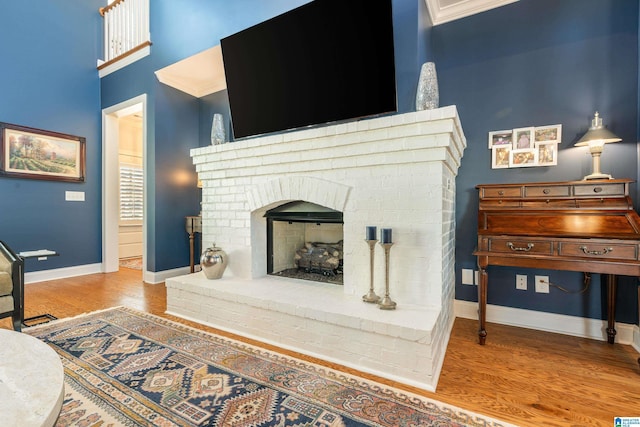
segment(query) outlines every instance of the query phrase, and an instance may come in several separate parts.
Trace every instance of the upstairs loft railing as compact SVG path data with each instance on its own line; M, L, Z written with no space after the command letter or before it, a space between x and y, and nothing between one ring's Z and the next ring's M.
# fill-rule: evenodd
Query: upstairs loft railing
M104 61L97 66L99 70L108 66L150 45L149 18L149 0L116 0L107 6L100 9L100 13L104 18Z

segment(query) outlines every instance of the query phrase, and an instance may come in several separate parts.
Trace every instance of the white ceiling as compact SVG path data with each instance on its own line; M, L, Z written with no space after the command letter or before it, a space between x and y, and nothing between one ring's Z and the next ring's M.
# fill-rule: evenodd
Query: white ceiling
M425 0L432 20L433 25L438 25L447 22L462 18L511 3L519 0Z
M209 94L217 92L226 88L226 84L222 59L222 54L220 44L184 59L157 71L155 73L160 82L173 87L189 94L195 97L202 97Z
M220 44L183 60L166 67L155 72L159 81L196 97L200 97L226 89ZM519 0L425 0L434 26L512 3Z

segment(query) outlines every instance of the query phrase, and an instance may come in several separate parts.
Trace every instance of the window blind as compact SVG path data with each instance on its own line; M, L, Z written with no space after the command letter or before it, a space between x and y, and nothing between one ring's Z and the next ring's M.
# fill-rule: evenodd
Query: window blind
M120 221L143 221L143 184L144 176L142 168L131 166L120 166Z

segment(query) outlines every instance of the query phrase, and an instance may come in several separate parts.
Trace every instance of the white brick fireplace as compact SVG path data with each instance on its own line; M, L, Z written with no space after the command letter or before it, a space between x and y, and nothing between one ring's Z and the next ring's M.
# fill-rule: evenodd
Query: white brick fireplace
M203 182L203 246L215 243L229 254L229 267L221 280L207 280L201 272L167 280L167 312L314 356L430 390L435 390L453 320L455 225L455 179L466 143L455 106L396 115L304 130L195 149L191 152L199 177ZM344 286L273 277L266 274L266 210L294 200L307 201L343 212L344 262ZM398 305L396 310L384 311L361 301L370 286L369 247L365 241L365 227L392 228L394 244L390 253L390 296ZM374 282L377 295L384 294L384 251L376 244Z

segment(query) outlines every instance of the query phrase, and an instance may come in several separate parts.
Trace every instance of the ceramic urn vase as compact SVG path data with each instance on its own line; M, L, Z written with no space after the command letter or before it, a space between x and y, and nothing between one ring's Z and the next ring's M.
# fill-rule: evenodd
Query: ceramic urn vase
M225 251L215 246L215 243L213 246L206 249L203 252L200 259L202 270L208 279L220 279L222 276L228 264L228 257Z

